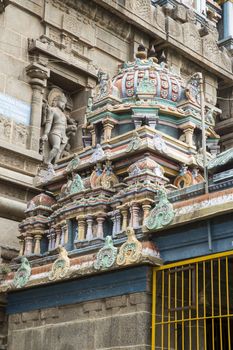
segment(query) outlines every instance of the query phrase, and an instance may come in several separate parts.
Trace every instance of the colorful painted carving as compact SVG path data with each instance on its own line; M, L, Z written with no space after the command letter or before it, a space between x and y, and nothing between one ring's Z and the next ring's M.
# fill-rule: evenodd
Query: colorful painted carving
M54 262L52 266L52 269L49 275L49 280L53 281L54 280L58 280L64 278L67 274L69 270L70 266L70 260L68 256L68 254L65 248L61 246L58 247L59 252L59 256L58 257Z
M116 260L117 253L117 249L113 244L112 238L111 236L107 236L105 239L105 243L103 247L101 248L97 254L96 260L94 264L94 268L98 270L110 268L112 266L113 266Z
M144 223L147 229L151 230L155 230L163 227L169 225L172 221L174 217L174 213L173 206L168 200L166 191L162 188L161 187L158 191L158 197L159 201L157 205L150 212L148 217L146 218Z
M31 267L29 262L27 258L26 257L22 257L21 260L21 264L17 271L16 272L13 281L13 285L17 288L21 288L25 286L29 280L29 279L31 275Z
M188 187L195 184L200 183L204 181L204 179L199 173L198 169L195 169L194 167L193 171L188 170L188 167L184 165L183 165L180 170L180 174L178 175L174 181L174 185L179 188L183 188Z
M134 229L132 227L128 227L126 230L127 240L120 248L119 252L117 256L117 264L120 265L124 265L136 263L139 261L142 254L142 244L136 238Z
M104 164L104 169L102 169L102 165L98 162L97 164L91 175L90 180L91 188L96 188L101 187L107 189L113 188L113 186L119 183L117 176L113 173L112 164L111 166L111 161L106 161L105 166Z

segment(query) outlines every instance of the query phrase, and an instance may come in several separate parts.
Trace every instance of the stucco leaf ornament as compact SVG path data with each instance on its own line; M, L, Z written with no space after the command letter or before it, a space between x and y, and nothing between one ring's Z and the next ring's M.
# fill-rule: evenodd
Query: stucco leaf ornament
M142 144L142 141L140 137L136 131L133 136L126 149L126 152L131 152L131 151L139 149Z
M158 190L158 195L159 201L157 205L151 210L149 215L145 220L145 225L149 230L153 230L161 228L170 224L174 217L174 213L173 206L168 200L166 190L162 188Z
M29 262L27 258L26 257L22 257L21 260L21 264L17 271L16 272L13 281L13 285L17 288L21 288L27 284L31 275L31 267Z
M84 190L84 186L83 181L79 174L77 174L75 175L70 188L70 194L73 194L78 193Z
M78 155L76 154L75 153L73 159L69 162L66 168L66 172L72 172L76 170L80 163L80 159Z
M117 254L117 249L113 244L112 238L111 236L107 236L105 239L105 243L103 247L101 248L97 254L96 260L94 264L94 268L97 270L101 270L109 268L115 263Z
M135 235L134 229L132 227L128 227L126 230L127 240L120 248L119 253L117 257L117 264L120 265L125 265L135 263L139 261L141 257L142 253L142 246L141 242L138 241Z
M167 147L166 143L161 135L157 134L156 134L153 139L154 148L160 152L163 153L167 152Z
M54 280L58 280L64 278L67 274L69 270L70 266L70 260L68 256L68 254L65 248L61 246L58 247L59 252L59 256L58 257L54 262L52 266L52 270L50 272L49 276L49 280L53 281Z

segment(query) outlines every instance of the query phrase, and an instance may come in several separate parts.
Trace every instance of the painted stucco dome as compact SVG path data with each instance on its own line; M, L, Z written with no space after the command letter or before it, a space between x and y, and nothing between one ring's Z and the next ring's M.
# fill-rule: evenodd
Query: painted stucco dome
M39 208L44 209L50 209L51 207L55 202L55 200L50 196L44 193L40 193L34 197L28 202L26 211L24 212L28 212Z
M131 99L147 93L157 99L163 99L175 102L178 102L185 98L185 82L178 76L169 71L164 63L158 65L152 58L144 59L136 58L135 62L130 62L124 63L123 67L113 79L112 83L119 91L120 98L127 99Z

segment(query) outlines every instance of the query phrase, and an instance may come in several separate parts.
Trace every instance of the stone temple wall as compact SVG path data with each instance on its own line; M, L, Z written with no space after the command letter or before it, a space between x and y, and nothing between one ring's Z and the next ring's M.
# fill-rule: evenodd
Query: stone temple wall
M112 349L121 350L150 350L151 302L150 293L143 293L137 293L97 300L88 302L20 313L9 316L8 350L39 350L43 349L66 350L108 350Z

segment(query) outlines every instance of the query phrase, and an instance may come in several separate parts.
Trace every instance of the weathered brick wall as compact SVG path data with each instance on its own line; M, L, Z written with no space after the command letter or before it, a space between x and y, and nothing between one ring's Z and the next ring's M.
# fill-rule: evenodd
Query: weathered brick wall
M132 294L109 298L83 303L22 313L11 315L9 317L8 350L70 350L128 350L132 349L139 350L150 350L151 301L151 297L149 293L135 293Z

